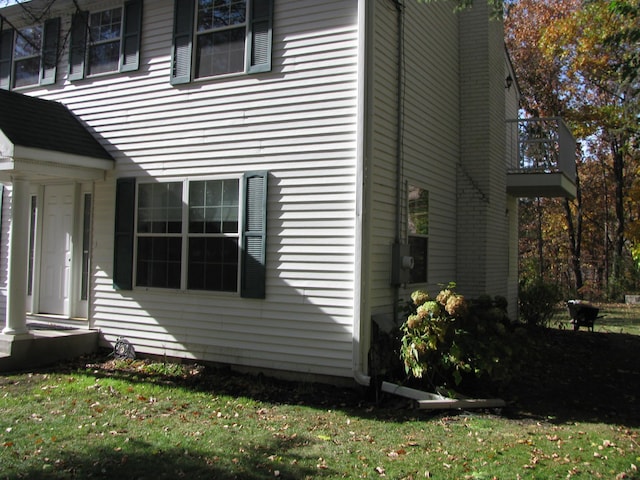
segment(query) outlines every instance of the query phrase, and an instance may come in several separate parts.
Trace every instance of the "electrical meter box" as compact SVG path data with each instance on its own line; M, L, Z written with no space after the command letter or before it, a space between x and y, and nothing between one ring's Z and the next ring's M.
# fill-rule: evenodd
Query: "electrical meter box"
M394 243L392 251L392 279L391 281L392 285L401 285L409 282L411 278L411 271L414 265L414 260L410 253L410 245L406 244Z

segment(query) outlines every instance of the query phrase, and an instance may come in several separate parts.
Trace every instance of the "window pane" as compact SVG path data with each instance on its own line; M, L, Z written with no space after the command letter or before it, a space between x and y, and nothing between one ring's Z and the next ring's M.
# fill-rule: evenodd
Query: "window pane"
M95 43L117 39L119 39L121 34L121 20L122 12L121 8L104 11L91 14L90 19L90 42Z
M40 66L40 57L37 57L15 62L15 68L14 73L15 75L14 86L19 87L38 84L39 80Z
M205 206L205 194L207 183L200 181L191 182L189 186L189 206Z
M198 17L197 28L199 32L245 23L246 19L246 0L199 0L198 5Z
M429 192L421 188L410 185L408 193L408 226L410 253L414 260L414 266L410 274L410 283L423 283L427 282L427 274L429 219Z
M96 74L114 71L117 71L119 67L120 49L120 42L118 41L91 46L89 51L88 74Z
M409 234L428 235L429 220L428 216L429 212L429 208L428 191L420 188L419 187L409 186Z
M40 55L42 40L42 26L38 25L25 28L20 30L16 35L14 51L14 58L18 59L23 57L36 56Z
M428 239L424 237L409 237L410 253L414 260L414 266L410 274L410 283L427 283L427 269L428 247Z
M238 232L238 210L239 182L235 180L217 180L190 182L189 209L189 233L208 233L213 234Z
M222 209L222 229L223 233L232 233L238 231L238 206L232 207L226 207Z
M221 207L211 207L206 209L205 208L205 212L204 233L222 233Z
M189 230L190 233L204 233L205 217L205 207L190 207Z
M199 238L190 238L189 242L188 289L199 290L224 291L237 292L238 266L238 242L237 238L201 237Z
M138 257L136 267L136 284L140 286L166 288L180 288L181 254L182 239L178 237L138 237Z
M238 201L239 195L238 180L224 180L223 183L223 192L222 205L229 206L237 206L239 202Z
M211 181L207 182L203 182L206 186L205 203L202 205L213 205L217 206L222 204L223 194L223 181Z
M138 188L138 216L137 233L180 233L182 230L182 182L174 182L172 183L140 184Z
M220 32L200 35L197 40L196 59L196 66L195 77L199 78L229 73L244 72L245 28L244 28L227 30Z

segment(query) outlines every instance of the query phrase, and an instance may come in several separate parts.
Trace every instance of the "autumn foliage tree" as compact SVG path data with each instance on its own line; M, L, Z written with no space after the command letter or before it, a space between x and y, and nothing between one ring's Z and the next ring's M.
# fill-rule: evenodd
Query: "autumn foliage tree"
M558 208L558 200L544 199L524 202L523 219L532 219L527 223L523 222L522 251L525 261L533 250L547 265L538 265L537 275L543 273L567 289L606 293L615 298L628 289L636 288L637 270L630 261L634 252L640 258L640 228L637 211L640 189L635 183L638 166L638 54L639 49L638 4L626 1L604 0L519 0L508 2L505 21L507 45L511 53L525 101L523 107L532 116L564 116L582 146L578 152L578 197ZM526 263L522 271L526 274L535 274ZM532 249L531 239L540 243Z

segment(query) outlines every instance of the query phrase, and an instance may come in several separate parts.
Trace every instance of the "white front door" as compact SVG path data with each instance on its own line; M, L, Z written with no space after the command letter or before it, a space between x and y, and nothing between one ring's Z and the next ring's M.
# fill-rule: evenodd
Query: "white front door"
M52 185L44 187L43 206L43 225L40 270L39 299L39 312L43 313L70 316L70 300L69 296L71 280L73 216L74 210L74 190L73 185Z

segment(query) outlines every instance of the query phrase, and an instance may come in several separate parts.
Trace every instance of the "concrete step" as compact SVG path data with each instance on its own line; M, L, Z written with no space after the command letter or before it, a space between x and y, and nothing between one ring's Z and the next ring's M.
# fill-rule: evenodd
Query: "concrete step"
M3 334L0 334L0 355L9 355L11 352L11 337Z
M14 371L42 367L54 364L60 361L74 358L94 352L98 349L99 332L95 330L83 330L77 329L73 330L56 331L44 330L31 331L29 335L12 336L2 335L4 342L9 344L8 351L5 343L0 353L5 356L0 356L0 372Z

